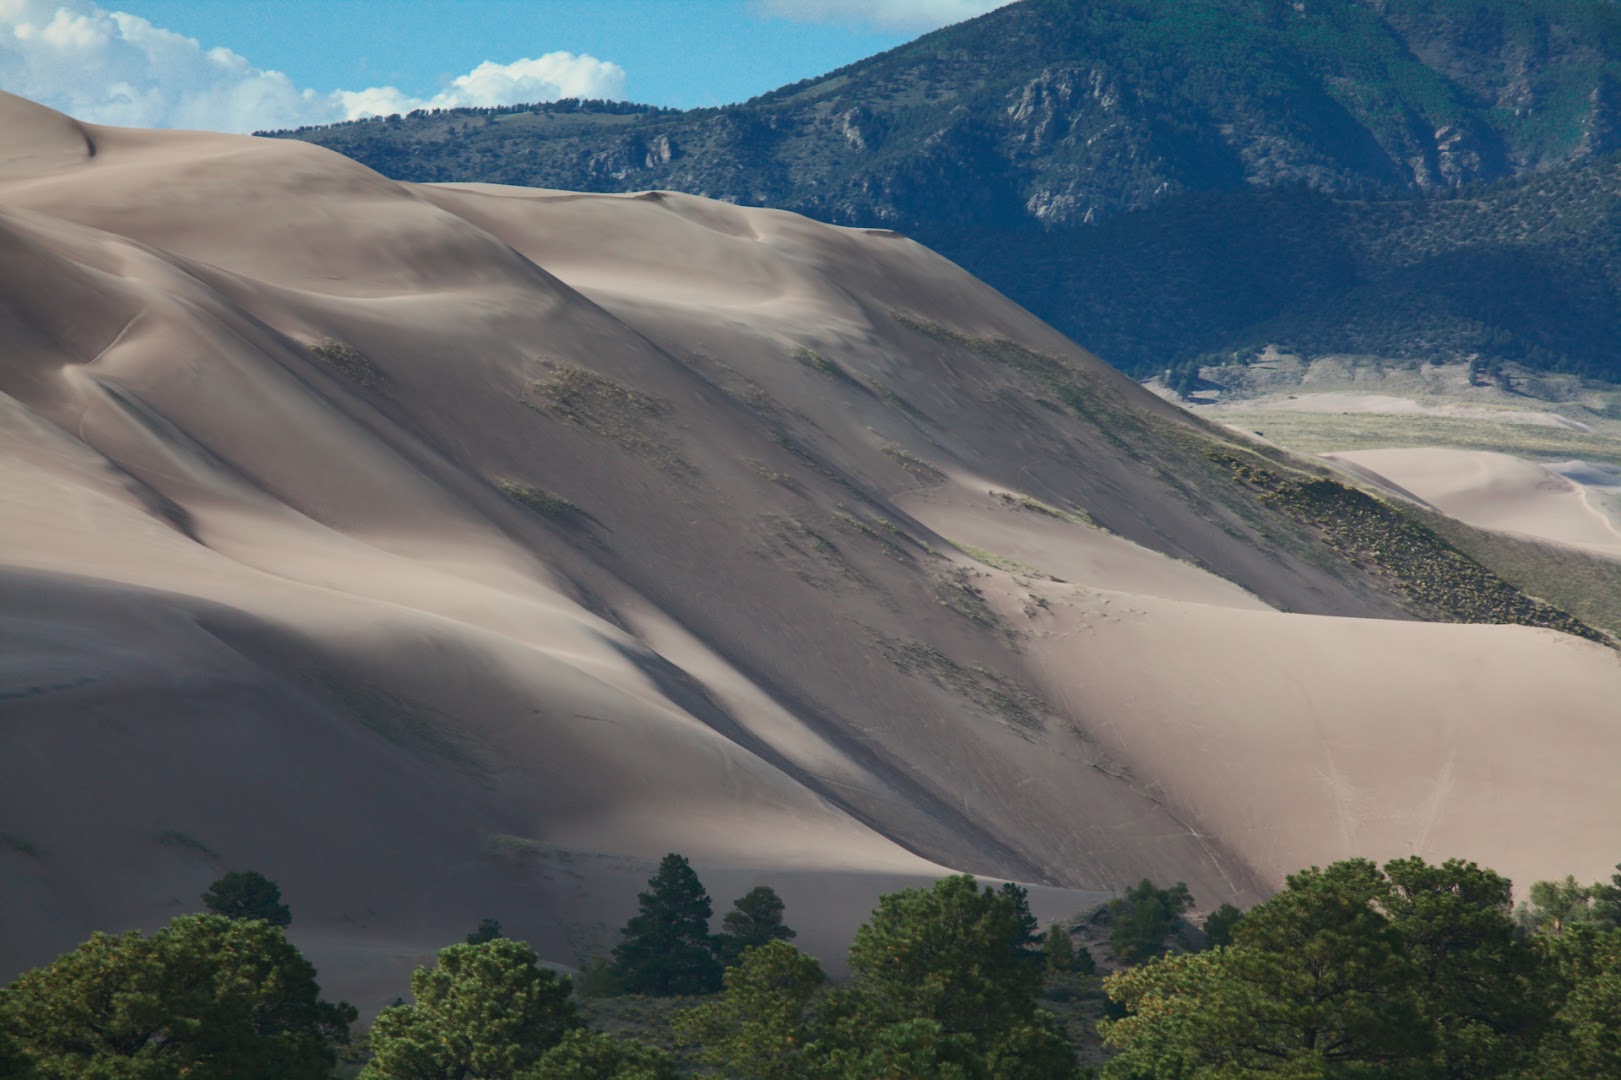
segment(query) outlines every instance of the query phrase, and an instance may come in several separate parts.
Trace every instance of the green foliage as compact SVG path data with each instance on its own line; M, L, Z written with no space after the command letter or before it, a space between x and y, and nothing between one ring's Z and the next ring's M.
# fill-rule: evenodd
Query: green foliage
M201 897L205 907L212 913L235 919L260 919L280 928L289 927L291 920L290 909L281 902L281 893L277 884L256 871L233 871L227 873L212 883Z
M1070 932L1054 922L1050 927L1043 943L1043 954L1047 973L1056 975L1072 973L1077 970L1077 955Z
M1580 885L1568 874L1563 880L1534 882L1530 887L1528 904L1523 905L1517 913L1520 924L1529 931L1537 934L1558 935L1573 927L1588 922L1591 916L1589 905L1593 897L1593 888Z
M1018 927L1018 934L1015 947L1019 953L1033 958L1042 950L1043 938L1039 931L1039 923L1029 907L1027 888L1014 882L1004 882L1000 888L1000 893L1011 904Z
M359 1076L364 1080L433 1080L464 1077L509 1080L535 1064L577 1024L569 980L537 966L537 956L528 945L501 937L477 945L459 944L440 950L435 966L418 968L411 976L412 1002L385 1009L377 1016L370 1033L373 1057Z
M806 1048L811 1045L809 1003L826 981L818 962L779 939L745 950L738 965L724 971L724 992L717 1001L702 1005L678 1017L673 1027L680 1042L697 1046L696 1060L719 1070L722 1075L747 1080L803 1076L810 1067Z
M1160 889L1144 878L1139 884L1127 890L1123 897L1109 902L1110 924L1110 946L1116 957L1127 963L1139 963L1160 952L1173 931L1180 916L1192 907L1193 900L1185 884L1180 882L1168 889Z
M762 885L755 887L734 902L734 908L723 917L722 930L716 941L717 954L726 966L735 965L746 950L775 941L790 941L798 934L783 923L784 903L771 887Z
M1120 1051L1104 1071L1107 1077L1210 1077L1238 1075L1402 1077L1423 1075L1418 1064L1430 1050L1429 1033L1411 1000L1401 992L1410 978L1396 932L1374 906L1388 894L1388 886L1372 862L1355 860L1290 876L1286 889L1250 912L1235 930L1233 946L1162 959L1107 978L1105 989L1130 1015L1101 1025L1106 1044Z
M163 846L209 860L218 859L218 853L194 836L179 830L166 830L158 834L158 842Z
M1233 929L1243 917L1243 912L1232 904L1224 903L1208 915L1202 927L1210 947L1218 947L1230 944Z
M148 938L134 931L117 937L99 933L48 965L26 973L0 995L0 1036L11 1036L41 1080L325 1080L335 1063L334 1043L346 1040L355 1009L319 1001L314 970L276 927L262 920L235 920L216 915L180 916Z
M844 1075L898 1075L896 1061L933 1062L958 1068L964 1076L1061 1077L1073 1070L1073 1057L1050 1019L1034 1007L1043 971L1024 950L1027 931L1013 894L988 887L981 891L971 876L961 875L940 880L930 890L909 889L883 896L869 921L859 929L850 951L853 987L831 1010L828 1041Z
M1516 932L1511 910L1511 882L1496 873L1457 859L1434 867L1415 857L1387 863L1383 869L1391 888L1381 907L1400 936L1407 958L1414 964L1412 991L1421 1014L1435 1033L1438 1075L1462 1079L1510 1075L1524 1063L1525 1053L1544 1029L1548 1019L1536 979L1536 959L1529 944Z
M385 391L392 385L393 379L369 357L347 343L334 339L327 339L309 347L310 354L330 367L341 376L365 388L381 391Z
M1605 930L1614 930L1621 929L1621 865L1617 865L1617 873L1612 875L1608 883L1596 883L1591 887L1592 901L1590 920L1596 929Z
M711 900L686 858L673 852L664 857L656 874L649 880L649 891L639 894L639 913L629 921L613 954L618 981L623 992L666 996L671 995L713 993L721 988L722 965L716 956L708 925L712 914Z
M1232 476L1256 492L1261 501L1320 531L1322 542L1355 565L1376 567L1405 596L1409 607L1427 617L1460 622L1541 626L1608 645L1608 637L1558 608L1523 593L1493 571L1463 553L1399 506L1326 478L1286 474L1255 464L1259 460L1220 450L1209 456L1232 470Z
M36 1075L29 1060L10 1035L0 1029L0 1078L7 1080L30 1080Z
M679 1074L669 1053L633 1040L604 1033L577 1029L568 1033L559 1044L542 1055L537 1064L520 1075L519 1080L677 1080Z
M497 485L509 498L545 516L559 521L572 523L582 516L580 508L568 499L527 483L508 480L497 480Z
M1365 860L1352 860L1290 876L1286 888L1245 915L1231 930L1231 944L1193 955L1164 958L1106 979L1108 994L1128 1010L1125 1018L1104 1023L1105 1043L1120 1051L1104 1074L1113 1077L1212 1077L1238 1075L1473 1078L1520 1075L1550 1021L1532 947L1515 932L1507 879L1457 859L1435 867L1410 857L1379 868Z
M1558 1000L1550 1033L1538 1046L1533 1067L1527 1074L1539 1080L1577 1080L1621 1075L1621 931L1597 932L1583 925L1569 932L1536 940L1550 977L1552 995Z
M485 917L481 919L477 928L466 936L466 944L477 945L503 937L501 925L497 919Z

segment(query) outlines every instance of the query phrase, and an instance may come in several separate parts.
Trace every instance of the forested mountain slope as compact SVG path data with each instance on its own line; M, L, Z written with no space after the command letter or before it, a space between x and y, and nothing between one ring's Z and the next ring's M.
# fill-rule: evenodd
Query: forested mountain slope
M898 228L943 252L1131 373L1187 369L1193 358L1280 333L1329 352L1377 349L1386 341L1445 360L1486 350L1545 366L1613 374L1614 362L1559 338L1561 318L1614 304L1615 252L1607 239L1578 253L1518 242L1563 204L1523 194L1490 210L1519 216L1497 235L1450 236L1451 225L1417 199L1590 161L1621 147L1621 10L1613 0L1316 0L1306 5L1275 0L1026 0L848 67L731 107L680 112L581 103L423 114L284 133L334 148L396 178L420 181L475 180L597 191L674 189L747 204L785 207L834 223ZM1508 291L1530 274L1558 296L1500 324L1478 318L1482 294ZM1422 297L1391 306L1384 296L1408 287L1401 274L1430 257L1444 262L1406 275L1427 288ZM1302 189L1359 201L1343 212L1337 203L1274 194ZM1430 239L1414 246L1409 214L1434 226Z

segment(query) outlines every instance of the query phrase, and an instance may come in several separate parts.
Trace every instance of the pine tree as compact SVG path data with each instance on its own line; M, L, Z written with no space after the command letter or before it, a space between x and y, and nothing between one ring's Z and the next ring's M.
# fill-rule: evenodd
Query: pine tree
M1228 903L1224 903L1208 915L1202 928L1210 947L1218 947L1230 944L1233 930L1243 916L1243 911Z
M291 924L290 909L281 902L281 893L277 884L256 871L233 871L224 875L211 884L201 898L209 912L235 919L261 919L277 927L285 928Z
M1076 953L1070 933L1056 923L1050 926L1044 945L1044 950L1048 974L1067 974L1075 969Z
M715 953L708 925L713 912L710 898L686 858L672 852L664 857L656 874L649 880L650 891L639 894L639 913L628 922L613 953L619 985L624 992L663 996L715 993L721 988L722 966Z
M773 941L789 941L798 935L783 923L784 903L771 887L762 885L754 888L734 902L734 908L723 917L723 931L717 940L717 951L725 966L730 967L737 963L746 949L761 946Z
M493 918L486 918L481 919L476 930L468 934L465 942L470 945L476 945L504 937L500 922Z

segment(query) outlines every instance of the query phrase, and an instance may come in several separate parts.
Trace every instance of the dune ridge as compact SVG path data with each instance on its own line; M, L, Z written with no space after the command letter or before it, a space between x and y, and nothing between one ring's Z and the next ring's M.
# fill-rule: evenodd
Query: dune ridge
M957 870L1032 882L1043 914L1073 910L1143 876L1188 882L1202 906L1255 900L1295 866L1350 854L1470 856L1522 879L1609 867L1621 736L1608 717L1621 672L1612 650L1540 629L1417 624L1378 576L1335 557L1304 527L1244 493L1207 454L1234 439L1142 390L950 263L905 238L667 193L618 196L395 182L309 144L218 135L95 128L0 94L0 314L9 346L0 372L0 835L0 880L9 910L0 969L40 962L95 928L153 924L183 909L222 867L255 867L280 880L295 910L294 930L338 989L368 1008L391 998L408 966L492 914L552 959L572 963L629 913L650 860L670 849L691 854L722 905L759 879L779 884L807 945L832 960L879 890Z

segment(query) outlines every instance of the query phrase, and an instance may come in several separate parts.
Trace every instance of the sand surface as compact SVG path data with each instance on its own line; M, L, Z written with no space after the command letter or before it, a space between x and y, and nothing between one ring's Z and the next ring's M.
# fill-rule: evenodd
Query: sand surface
M1621 530L1617 523L1617 496L1621 494L1621 478L1612 469L1583 462L1539 463L1500 453L1423 446L1419 448L1344 451L1323 456L1329 460L1352 466L1416 496L1442 512L1476 526L1561 543L1612 556L1621 556Z
M1031 882L1043 917L1076 911L1144 876L1188 882L1201 908L1256 901L1297 866L1351 854L1469 856L1517 877L1600 876L1615 860L1621 666L1611 651L1545 631L1413 624L1378 581L1310 549L1312 538L1233 491L1206 454L1225 437L1136 387L958 268L904 238L672 194L602 195L397 183L301 142L91 127L3 94L0 101L0 819L0 976L48 958L94 930L161 924L225 868L257 868L280 881L326 986L370 1010L400 994L409 968L491 915L565 965L605 945L661 853L689 853L722 907L758 881L779 886L804 943L832 964L880 891L957 870Z

